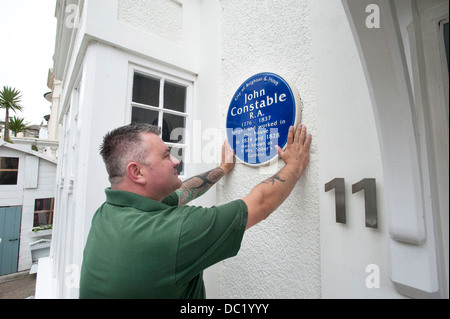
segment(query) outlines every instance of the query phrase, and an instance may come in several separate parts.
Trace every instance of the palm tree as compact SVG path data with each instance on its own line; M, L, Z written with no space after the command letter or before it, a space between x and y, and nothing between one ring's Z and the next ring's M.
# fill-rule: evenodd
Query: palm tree
M24 123L24 118L19 118L15 116L12 118L10 118L9 125L9 129L14 132L14 136L17 137L17 134L26 130L30 128L28 125L31 123Z
M0 108L5 109L6 114L5 117L5 133L4 140L9 142L9 112L10 110L14 112L18 111L22 111L22 107L20 104L22 97L19 91L15 89L4 86L2 91L0 91Z

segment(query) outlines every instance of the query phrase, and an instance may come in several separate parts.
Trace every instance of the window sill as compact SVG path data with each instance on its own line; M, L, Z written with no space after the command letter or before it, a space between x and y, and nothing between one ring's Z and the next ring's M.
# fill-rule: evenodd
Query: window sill
M39 237L48 236L52 235L52 229L48 229L39 231L35 232L33 231L29 232L31 233L30 236L33 237Z

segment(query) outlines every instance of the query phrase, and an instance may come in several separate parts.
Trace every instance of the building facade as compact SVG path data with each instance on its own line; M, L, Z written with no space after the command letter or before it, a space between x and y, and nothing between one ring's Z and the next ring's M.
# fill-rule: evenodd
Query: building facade
M220 148L226 136L226 116L232 97L241 84L252 75L262 72L273 72L287 78L298 91L302 121L313 135L310 165L288 199L270 218L246 232L239 255L207 269L204 274L208 298L448 298L448 66L445 31L448 26L448 0L373 1L345 0L308 1L168 0L58 0L56 11L58 23L53 71L58 85L57 106L61 128L55 210L57 211L50 259L42 260L39 267L37 297L76 298L78 294L77 280L93 213L105 200L104 189L110 185L98 149L106 132L131 122L142 121L157 124L162 128L162 138L183 164L179 172L182 179L215 167L218 163ZM279 162L268 167L251 167L239 162L234 171L194 204L212 206L241 198L283 164Z
M56 160L38 152L33 151L27 147L14 145L0 140L0 275L6 275L12 273L29 270L32 266L31 244L43 239L51 239L54 210L56 170Z

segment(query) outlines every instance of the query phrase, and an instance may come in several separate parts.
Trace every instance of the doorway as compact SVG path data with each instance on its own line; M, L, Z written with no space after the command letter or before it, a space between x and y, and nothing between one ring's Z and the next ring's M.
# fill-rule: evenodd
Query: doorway
M17 272L18 268L19 247L20 241L20 232L21 222L22 206L16 206L14 207L0 207L0 276L1 276Z

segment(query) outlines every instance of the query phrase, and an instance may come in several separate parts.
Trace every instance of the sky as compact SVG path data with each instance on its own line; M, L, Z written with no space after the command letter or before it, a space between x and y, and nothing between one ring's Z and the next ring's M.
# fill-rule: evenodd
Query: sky
M42 96L51 90L47 87L48 70L53 67L53 55L55 46L56 28L56 20L55 16L56 0L0 0L0 91L5 86L16 88L22 93L22 102L23 112L10 113L10 116L22 117L31 124L41 124L44 116L50 114L50 103ZM4 121L6 112L0 108L0 120Z

